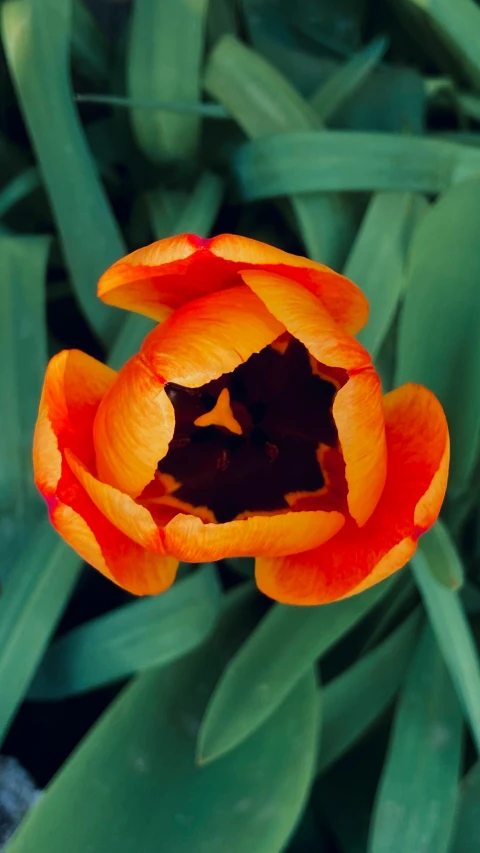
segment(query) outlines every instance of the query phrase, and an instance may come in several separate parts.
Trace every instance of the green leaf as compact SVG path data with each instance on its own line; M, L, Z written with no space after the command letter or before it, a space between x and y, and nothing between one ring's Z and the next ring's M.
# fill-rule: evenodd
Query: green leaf
M195 766L195 734L211 689L229 656L252 624L252 599L243 597L239 607L229 607L211 639L200 650L163 671L150 670L124 690L66 764L20 828L9 847L9 853L65 853L66 843L70 853L111 853L130 853L134 850L150 853L276 853L284 847L304 805L313 776L318 724L318 707L315 678L310 669L264 727L227 757L207 768Z
M460 61L463 71L469 76L472 83L476 88L480 90L480 59L478 47L480 40L480 8L471 0L458 0L453 4L448 0L409 0L409 3L425 12L434 29L440 36L445 43L449 51Z
M155 0L140 0L133 5L130 42L127 61L128 92L133 101L149 99L154 101L193 102L198 101L201 89L200 76L208 0L164 0L160 3ZM133 129L140 147L149 158L156 162L168 159L189 159L195 154L201 126L200 118L196 115L185 115L140 109L133 109L131 114Z
M18 174L6 185L0 190L0 217L4 217L7 212L14 206L41 185L40 176L37 167L29 167Z
M430 531L421 538L417 551L411 560L412 570L426 608L431 624L465 713L478 752L480 753L480 665L474 640L458 593L443 586L435 580L432 563L439 558L439 552L442 542Z
M387 38L381 36L376 38L364 48L356 53L324 82L310 98L310 103L323 122L327 123L332 116L352 98L381 60L388 49L389 44Z
M416 231L412 243L408 273L408 286L399 329L396 383L411 381L424 384L437 395L445 409L450 428L452 457L450 489L454 497L463 493L472 474L479 446L480 432L480 288L480 255L478 251L478 236L480 229L480 176L453 187L431 207Z
M29 692L29 699L38 700L62 699L113 682L154 666L163 666L183 656L203 642L212 629L219 611L221 593L213 565L207 565L159 596L140 599L83 624L56 640L48 651L40 666Z
M71 10L71 0L64 0L60 5L54 0L8 0L1 7L2 36L7 59L25 121L30 134L61 238L66 260L77 297L93 330L107 345L112 342L121 321L121 314L101 302L96 295L96 283L102 272L125 252L122 238L101 185L74 106L68 69Z
M404 284L404 272L407 250L412 232L428 204L424 198L410 193L386 193L375 194L371 200L346 262L344 274L358 285L367 297L370 304L370 313L367 326L359 332L358 338L371 354L374 359L378 354L395 314Z
M412 614L382 643L325 686L321 692L322 698L323 721L318 768L318 772L324 772L356 743L374 721L385 711L398 690L410 661L420 622L420 613L417 611Z
M305 132L278 134L256 140L241 147L233 158L233 167L242 196L246 200L276 197L293 193L313 193L321 191L387 191L437 193L471 175L480 173L480 152L476 149L444 141L382 133L363 133L335 131Z
M212 172L205 171L199 179L175 224L172 234L191 233L206 237L210 234L214 225L219 212L224 192L224 184L221 178Z
M248 136L254 139L277 132L304 130L321 127L320 119L313 109L284 76L263 57L241 43L235 37L227 35L220 40L210 55L205 72L205 89L225 106ZM344 198L314 194L306 196L295 195L290 199L309 255L313 258L337 267L343 260L354 231L350 207Z
M38 525L32 532L28 545L24 549L6 582L0 601L0 682L2 686L2 700L0 704L0 741L2 740L27 690L28 686L77 580L82 564L81 558L60 539L48 520Z
M462 780L460 785L458 806L454 837L450 853L473 853L476 849L480 835L480 762L477 762Z
M0 373L0 393L3 409L0 437L0 510L19 518L23 515L34 492L31 473L31 445L46 361L46 334L44 313L46 268L50 241L49 237L19 236L0 234L0 358L2 366Z
M464 584L464 568L459 554L447 528L439 518L429 532L427 543L429 558L427 564L429 569L436 580L448 589L457 590Z
M209 762L230 751L263 724L289 693L300 678L316 660L337 642L363 617L371 610L387 591L389 584L384 583L349 599L319 607L298 607L275 604L229 664L212 697L200 730L198 748L199 760L203 763Z
M98 25L94 16L83 0L73 0L72 39L72 57L74 65L77 64L78 69L83 76L95 83L104 84L108 82L109 75L108 48L105 36Z
M462 715L448 672L440 655L432 631L427 627L412 663L397 709L387 757L376 798L369 843L369 853L410 853L421 850L425 853L448 853L453 830L462 742Z

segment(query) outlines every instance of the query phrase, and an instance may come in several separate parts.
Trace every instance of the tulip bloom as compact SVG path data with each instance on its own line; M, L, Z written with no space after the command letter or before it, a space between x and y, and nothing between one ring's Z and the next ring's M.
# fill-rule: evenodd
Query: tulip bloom
M258 588L274 599L291 604L320 604L354 594L392 574L413 556L418 538L436 521L446 489L450 442L444 412L434 395L423 386L407 384L383 396L380 381L366 350L353 337L367 321L368 305L360 290L346 278L319 264L246 238L224 235L206 240L187 234L154 243L119 260L100 278L98 294L106 303L143 314L159 321L138 352L118 373L80 351L63 351L52 359L47 369L34 442L34 466L37 485L48 505L51 521L59 533L82 557L122 587L136 594L157 594L172 584L179 561L202 562L237 556L255 556Z

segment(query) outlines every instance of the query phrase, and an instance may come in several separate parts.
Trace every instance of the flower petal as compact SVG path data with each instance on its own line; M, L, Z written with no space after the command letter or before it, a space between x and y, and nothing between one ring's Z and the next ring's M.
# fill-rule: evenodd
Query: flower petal
M169 587L174 581L178 565L178 559L156 554L140 546L115 527L95 506L66 464L65 471L60 484L59 497L50 510L50 516L53 526L70 546L84 559L107 577L129 592L138 595L151 595L160 593Z
M344 517L338 512L309 511L305 512L290 512L273 516L255 516L222 524L205 523L198 518L190 515L179 514L165 526L165 545L168 552L176 555L179 559L190 562L215 561L226 557L260 555L283 555L302 548L309 549L326 541L337 533L344 524Z
M160 554L165 554L161 533L147 508L136 503L130 496L123 493L117 489L98 480L68 448L65 452L67 461L72 471L96 507L115 527L135 542L145 548Z
M434 395L422 386L407 384L386 395L384 399L388 458L387 478L384 490L375 511L363 527L358 527L348 519L342 530L326 544L310 551L283 558L261 558L257 560L256 573L259 588L274 599L291 604L318 604L330 602L358 592L390 575L406 563L415 550L418 537L434 523L440 510L447 484L449 453L448 428L443 410Z
M153 478L159 461L165 456L174 431L175 420L173 407L164 389L164 382L154 373L141 355L136 355L120 371L115 382L100 404L94 423L93 432L98 476L104 482L133 497L138 496Z
M261 242L234 235L220 235L212 239L203 239L191 234L184 234L157 242L136 251L118 261L103 274L98 285L98 296L107 303L144 314L161 322L174 310L191 301L209 293L241 284L238 273L241 269L252 267L260 268L287 275L301 284L323 302L336 322L353 335L365 325L368 315L368 303L360 289L347 279L326 267L309 259L284 252Z
M46 498L54 494L61 475L62 453L67 446L87 465L92 462L94 455L92 428L98 405L115 380L117 374L104 364L78 350L65 350L53 357L47 367L33 443L33 459L35 480L38 488Z
M370 369L353 375L337 393L333 405L333 415L337 428L345 465L345 474L348 486L348 505L350 514L361 527L366 522L374 510L381 496L387 476L387 453L381 383L374 369Z
M142 347L142 354L156 375L162 377L165 382L177 383L187 387L199 387L227 372L231 372L253 354L260 351L284 332L284 326L270 314L260 299L245 286L239 286L228 290L214 293L189 303L177 311L164 323L158 326L147 336Z
M316 360L330 367L341 367L350 372L350 378L337 394L333 406L333 413L346 466L346 476L349 489L348 498L349 511L358 524L364 524L376 506L384 486L386 474L386 449L381 385L367 352L360 343L341 330L319 300L296 283L282 276L256 270L242 273L242 277L276 318L282 322L288 331L304 344Z
M64 455L75 460L82 470L94 463L92 428L99 402L115 380L116 373L83 353L73 350L62 352L53 358L47 368L34 441L34 469L36 482L47 502L52 523L60 534L84 559L122 587L136 594L158 593L172 584L178 563L176 559L148 552L117 529L93 503L67 463Z

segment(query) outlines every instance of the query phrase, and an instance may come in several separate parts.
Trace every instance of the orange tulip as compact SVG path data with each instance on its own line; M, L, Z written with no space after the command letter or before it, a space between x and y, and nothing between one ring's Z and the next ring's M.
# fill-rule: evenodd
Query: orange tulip
M79 351L63 351L51 360L46 374L34 442L34 474L57 532L86 560L118 584L136 594L158 594L172 584L179 560L201 562L242 555L255 557L258 588L276 600L294 604L323 604L361 591L401 568L415 552L417 540L437 519L446 488L450 440L443 410L433 394L422 386L407 384L382 397L380 380L365 349L352 337L367 322L368 302L355 284L324 266L246 238L224 235L207 240L188 234L158 242L130 254L112 266L99 281L99 296L107 303L141 313L159 321L139 351L118 373Z

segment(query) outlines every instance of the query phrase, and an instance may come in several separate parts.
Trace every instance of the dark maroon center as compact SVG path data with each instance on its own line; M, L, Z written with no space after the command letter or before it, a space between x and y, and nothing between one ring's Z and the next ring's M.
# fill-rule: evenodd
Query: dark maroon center
M315 492L324 486L324 477L316 455L320 444L337 447L338 437L332 414L332 405L337 389L333 383L313 372L309 355L305 347L295 339L290 339L283 354L275 345L267 347L233 371L197 389L190 389L172 383L166 385L166 391L175 409L176 427L167 455L158 465L160 472L171 475L181 485L171 494L194 507L208 507L220 523L231 521L244 512L268 512L289 508L284 495L293 492ZM225 387L229 391L231 412L242 430L241 436L222 426L196 426L194 421L214 408L220 394Z

